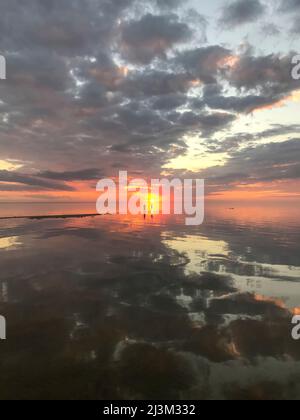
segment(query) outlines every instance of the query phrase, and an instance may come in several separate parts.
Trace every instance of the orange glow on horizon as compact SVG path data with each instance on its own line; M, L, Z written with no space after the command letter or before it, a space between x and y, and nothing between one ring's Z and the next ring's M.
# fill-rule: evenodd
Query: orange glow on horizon
M212 191L208 179L205 199L209 202L227 201L242 202L253 204L266 201L271 202L289 200L300 201L300 180L285 180L280 182L258 183L248 184L250 185L238 184L232 185L229 190ZM1 183L7 190L0 191L0 201L5 202L23 201L25 202L62 201L85 202L96 202L99 194L96 190L97 180L93 181L81 181L65 182L64 185L70 189L56 191L42 188L29 191L27 187L17 183ZM150 192L148 197L144 197L146 202L153 204L155 211L162 202L162 197L157 196ZM10 186L16 187L16 190L9 191ZM117 183L117 177L112 179ZM138 184L135 189L139 189ZM21 191L16 191L18 187ZM215 189L219 188L216 185ZM128 191L130 194L130 187Z
M246 185L242 184L238 184L232 185L230 189L226 191L213 192L207 192L206 199L213 201L246 201L244 202L269 201L291 199L300 200L300 180L283 180L285 181L255 183Z

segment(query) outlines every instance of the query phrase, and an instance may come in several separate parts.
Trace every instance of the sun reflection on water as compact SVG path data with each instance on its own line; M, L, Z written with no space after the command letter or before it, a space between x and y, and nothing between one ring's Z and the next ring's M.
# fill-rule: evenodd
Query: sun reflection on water
M4 249L4 250L21 245L21 243L19 237L15 236L16 237L10 237L0 238L0 249Z

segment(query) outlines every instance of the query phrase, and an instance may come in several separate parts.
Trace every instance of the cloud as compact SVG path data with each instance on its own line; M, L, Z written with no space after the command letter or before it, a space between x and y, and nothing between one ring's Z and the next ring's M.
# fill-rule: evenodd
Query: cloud
M270 37L277 36L281 34L282 33L282 29L275 24L273 23L267 23L263 25L262 24L261 30L262 34L263 34Z
M14 171L0 171L0 183L13 184L24 184L25 186L43 189L49 190L70 191L75 190L70 186L60 183L49 181L44 180L37 176L33 175L29 175L21 173ZM10 186L8 185L13 191L15 188L14 186ZM1 187L7 187L7 185L1 184ZM17 190L20 188L17 186Z
M126 24L122 31L122 45L124 56L131 61L143 64L148 64L156 57L164 58L167 51L177 44L188 41L192 34L188 24L180 22L176 15L157 15L147 14L137 21L131 21Z
M254 145L250 147L246 147L241 150L232 149L230 158L223 167L210 168L203 173L210 184L222 185L224 189L228 189L228 187L243 182L243 186L264 182L270 182L296 179L300 179L300 139L296 138L278 143L272 143L261 145Z
M282 12L291 13L296 12L300 10L300 1L298 0L281 0L280 7L279 5L279 10Z
M226 66L226 60L230 59L232 55L231 51L227 49L217 45L212 46L204 47L185 51L179 55L176 59L176 63L182 66L183 69L193 76L193 78L200 81L205 84L216 83L216 78L218 74L222 67Z
M300 85L299 81L295 80L291 77L292 65L292 59L295 53L291 53L287 55L273 54L265 56L244 55L240 57L236 64L227 71L226 78L230 84L244 93L254 93L260 97L254 99L262 102L262 106L270 104L270 105L282 102L290 97L292 93L300 89Z
M57 0L28 0L24 5L18 0L3 0L0 21L2 35L0 45L5 49L12 50L17 45L19 49L27 51L42 49L46 50L50 53L62 54L71 57L86 54L91 54L100 47L105 49L114 35L115 23L121 13L132 4L133 0L103 0L99 2L92 0L72 0L72 7L68 3Z
M263 16L265 12L265 8L263 4L258 0L235 0L223 8L221 17L220 22L224 27L228 28L236 27L253 22Z
M165 97L163 96L178 93L187 93L189 89L191 89L193 85L193 76L185 73L186 72L163 71L152 69L136 73L129 77L124 83L121 88L128 96L136 98L142 95L147 97L156 96Z
M171 92L171 94L159 96L155 99L153 104L153 108L157 110L173 110L181 107L186 104L187 100L187 98L184 94L176 93L172 94Z
M184 155L188 148L187 139L192 137L210 153L225 150L228 155L227 175L238 174L242 175L247 168L238 165L233 153L258 141L246 132L239 135L239 142L231 133L230 129L239 116L267 107L277 106L292 98L300 87L300 82L291 78L291 59L294 53L287 50L283 54L256 52L253 48L239 49L227 38L218 42L213 36L213 17L209 20L197 11L187 9L184 3L174 0L149 0L142 2L131 0L74 0L71 4L57 0L28 0L24 5L18 0L3 0L0 18L0 50L6 54L8 79L0 82L0 150L1 158L22 161L22 169L1 173L1 189L8 191L73 191L72 182L76 182L90 191L92 181L100 175L114 176L120 168L126 167L130 172L157 176L171 159ZM230 3L227 12L233 26L256 19L264 13L257 2L249 0L246 7L232 7L246 2ZM276 28L269 23L264 30L275 34ZM249 168L244 175L246 180L254 172ZM257 31L262 27L258 21Z
M278 54L273 54L262 56L254 56L251 49L240 55L233 54L233 52L217 45L184 52L178 56L177 60L187 72L204 84L202 97L198 97L190 102L192 108L200 110L207 106L212 109L241 113L250 113L258 109L276 106L293 97L293 93L300 89L300 82L295 80L291 76L293 52L286 55ZM229 95L224 90L224 81L237 90L235 94Z
M72 86L68 73L68 68L64 60L60 56L45 53L45 51L29 51L25 54L17 53L11 53L6 56L7 63L8 83L18 88L30 88L37 89L41 88L56 91L62 91Z
M79 181L96 180L104 174L99 170L97 169L83 169L85 170L75 171L57 172L49 171L41 172L36 175L40 178L44 178L52 180L65 181L69 182L72 181Z
M191 112L187 112L180 116L180 122L188 126L193 126L194 124L199 127L203 134L208 135L211 133L222 130L230 125L236 118L234 115L227 113L220 113L222 112L215 113L211 113L203 114L199 115Z
M240 133L229 135L213 144L208 145L208 150L212 152L223 153L233 153L242 148L253 146L251 147L257 147L259 143L263 140L267 139L271 139L275 137L281 137L286 139L288 135L294 135L300 131L300 125L296 124L286 125L278 124L274 124L271 128L255 133Z
M300 34L300 16L296 16L294 20L293 24L291 28L291 32L292 34L296 34L296 35Z
M181 0L156 0L157 6L163 9L176 8L181 4Z
M194 109L202 109L206 106L212 109L221 110L238 113L243 113L247 114L259 109L270 108L285 100L287 96L288 92L284 93L272 94L274 92L264 93L259 90L254 94L242 94L238 91L235 96L224 95L223 92L216 92L212 91L207 93L200 99L192 100L190 106Z

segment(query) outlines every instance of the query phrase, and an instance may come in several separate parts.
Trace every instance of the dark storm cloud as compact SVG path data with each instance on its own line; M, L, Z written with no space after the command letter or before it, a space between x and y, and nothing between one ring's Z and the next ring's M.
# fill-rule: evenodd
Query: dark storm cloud
M222 15L220 22L223 26L229 29L235 27L245 24L253 22L263 16L265 12L265 8L263 4L258 0L235 0L223 8Z
M147 64L157 57L165 57L165 53L176 44L187 41L192 35L192 33L188 25L179 21L177 15L157 15L147 14L137 21L131 21L126 24L122 32L122 45L125 56L131 61L143 64Z

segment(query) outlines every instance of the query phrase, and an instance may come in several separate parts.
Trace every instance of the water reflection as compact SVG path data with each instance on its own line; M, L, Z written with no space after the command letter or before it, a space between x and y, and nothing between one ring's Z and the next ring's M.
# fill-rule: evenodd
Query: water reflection
M291 316L299 310L300 261L299 256L300 231L293 209L289 218L287 208L266 211L232 210L220 206L209 209L204 226L186 228L179 218L157 218L153 219L108 217L54 220L14 220L1 223L0 236L2 243L22 242L22 246L0 247L1 272L0 279L0 311L8 320L8 341L0 343L0 398L134 399L139 398L159 399L262 398L300 398L300 343L291 339ZM80 211L87 214L91 209L84 208ZM58 215L59 209L52 210Z
M298 282L300 278L300 267L262 263L249 261L246 257L253 251L249 247L249 253L245 255L236 254L235 251L230 249L230 244L223 241L212 240L206 237L200 235L176 237L174 232L167 232L162 234L163 242L169 250L174 250L180 254L185 256L187 260L185 267L185 274L187 275L208 273L207 272L223 275L230 275L236 289L243 292L258 293L281 300L290 308L292 308L300 304L300 288Z
M21 244L19 237L15 236L11 236L13 237L8 237L0 238L0 250L4 250L10 248L14 248Z

